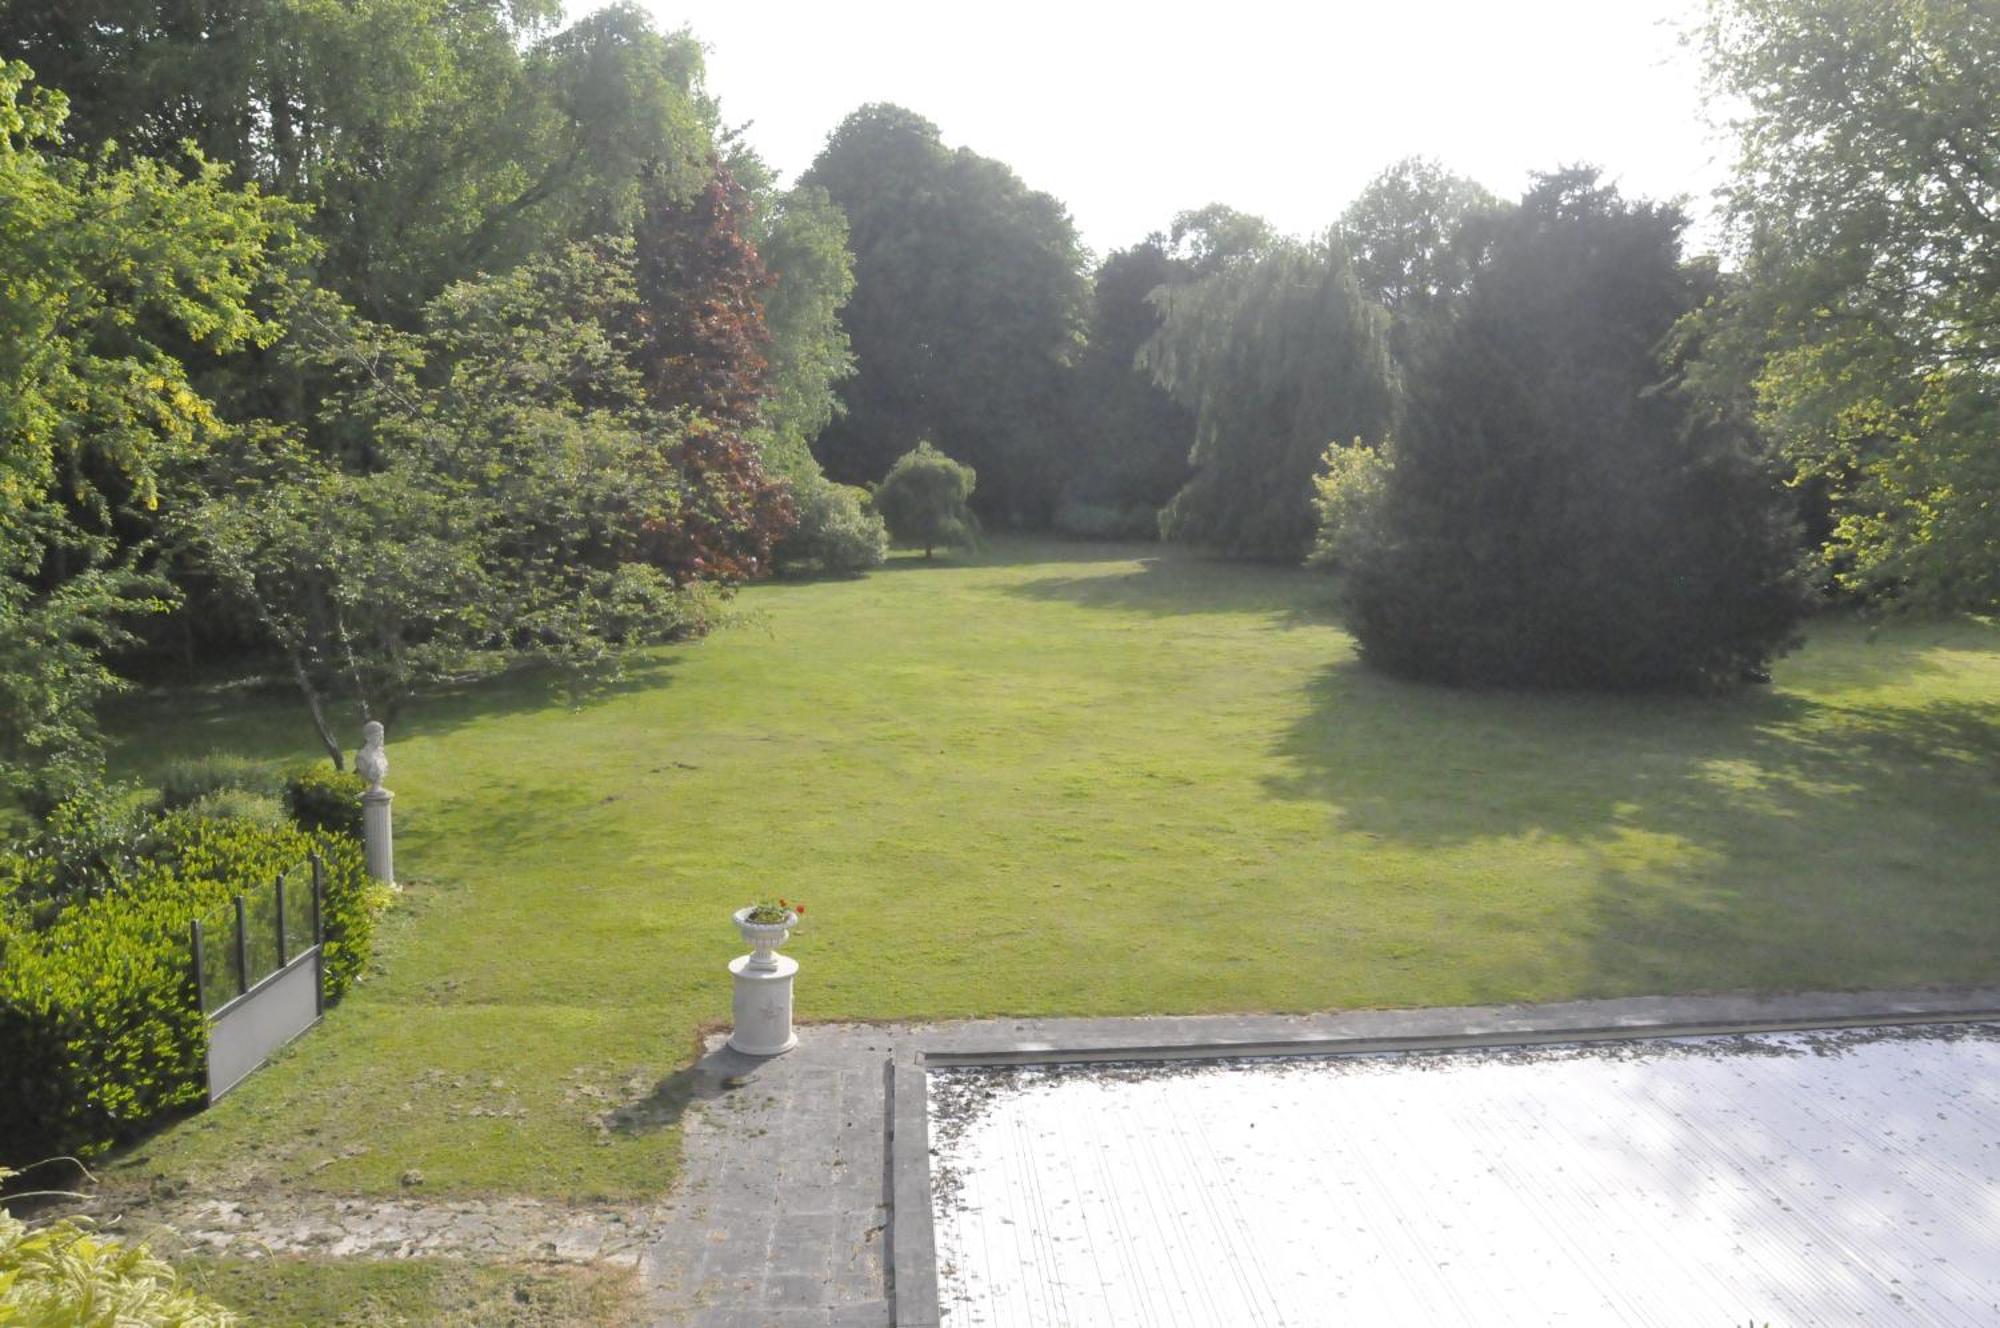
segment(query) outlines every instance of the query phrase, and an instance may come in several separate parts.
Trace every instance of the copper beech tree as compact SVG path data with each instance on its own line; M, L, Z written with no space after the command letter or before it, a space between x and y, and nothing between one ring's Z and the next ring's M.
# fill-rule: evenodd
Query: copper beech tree
M774 283L748 233L750 199L728 168L717 161L706 184L690 197L678 197L659 179L646 180L644 210L635 232L636 302L631 309L629 334L646 399L660 411L684 410L694 418L674 443L671 461L679 477L682 498L672 515L650 526L652 560L677 579L748 580L769 570L772 547L796 522L785 485L767 471L750 431L757 424L770 368L771 335L764 317L763 298Z

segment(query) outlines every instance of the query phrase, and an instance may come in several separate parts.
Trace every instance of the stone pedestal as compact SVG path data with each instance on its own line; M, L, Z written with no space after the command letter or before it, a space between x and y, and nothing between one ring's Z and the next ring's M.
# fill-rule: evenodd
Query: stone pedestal
M759 955L743 955L731 961L728 966L734 980L734 1030L727 1045L740 1053L756 1056L772 1056L794 1049L798 1040L792 1028L793 987L799 964L786 956L765 954L773 963L767 968L758 966Z
M368 873L371 877L388 885L395 886L391 805L394 794L377 786L362 794L365 860Z

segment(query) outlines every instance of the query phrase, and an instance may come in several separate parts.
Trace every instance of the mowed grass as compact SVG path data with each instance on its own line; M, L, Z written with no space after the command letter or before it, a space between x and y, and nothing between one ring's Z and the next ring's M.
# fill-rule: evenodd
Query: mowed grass
M137 1149L122 1175L392 1192L416 1168L425 1193L527 1192L565 1198L657 1196L674 1176L681 1081L697 1028L727 1020L733 908L765 895L807 900L797 1007L803 1020L1331 1009L1707 991L1884 988L2000 979L2000 631L1982 622L1884 629L1822 621L1769 685L1722 697L1598 697L1450 691L1389 681L1360 666L1319 576L1146 549L1003 542L979 561L900 559L865 580L757 586L739 600L751 621L652 657L624 688L572 712L531 679L505 681L418 705L391 735L399 866L411 888L388 922L374 974L310 1036L226 1101ZM134 769L218 747L278 760L312 750L296 705L277 696L143 707L123 746Z
M641 1308L632 1269L489 1266L434 1259L301 1258L274 1256L251 1259L194 1258L177 1261L190 1285L262 1328L553 1328L621 1328L641 1321Z

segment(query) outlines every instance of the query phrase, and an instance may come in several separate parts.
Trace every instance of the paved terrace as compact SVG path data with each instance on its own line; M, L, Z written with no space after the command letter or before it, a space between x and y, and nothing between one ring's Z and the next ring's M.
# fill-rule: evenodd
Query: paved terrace
M689 1096L683 1185L646 1221L647 1240L638 1256L658 1325L694 1328L792 1328L796 1325L929 1328L939 1317L931 1212L930 1144L921 1064L940 1066L1428 1049L2000 1017L2000 987L1967 991L1635 999L1520 1006L1357 1012L1333 1015L980 1021L895 1026L807 1025L797 1051L766 1062L740 1056L712 1041L707 1055L665 1091Z

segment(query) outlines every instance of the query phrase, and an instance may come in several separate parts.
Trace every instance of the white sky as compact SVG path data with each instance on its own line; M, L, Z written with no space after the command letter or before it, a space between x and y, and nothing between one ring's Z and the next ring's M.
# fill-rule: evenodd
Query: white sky
M947 142L1008 162L1027 183L1066 202L1087 244L1100 254L1166 227L1176 211L1220 200L1300 235L1323 229L1378 170L1405 154L1431 155L1506 197L1519 194L1529 171L1582 161L1602 166L1629 194L1689 197L1699 220L1731 157L1727 143L1710 135L1701 112L1697 62L1675 34L1699 12L1700 0L1345 0L1287 4L1266 0L968 3L951 0L642 0L665 29L687 25L710 47L709 82L731 124L750 122L749 139L788 179L805 168L839 119L866 101L895 101L937 122Z

